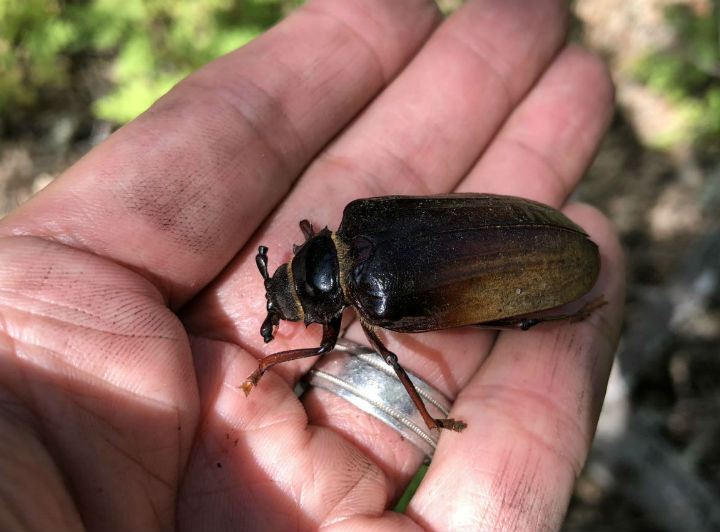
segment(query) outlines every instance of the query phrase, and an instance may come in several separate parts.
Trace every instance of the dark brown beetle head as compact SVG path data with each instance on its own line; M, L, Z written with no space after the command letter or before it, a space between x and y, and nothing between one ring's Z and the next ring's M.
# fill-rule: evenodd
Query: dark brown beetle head
M272 277L269 276L267 266L267 255L268 247L260 246L256 259L256 263L264 279L264 285L266 290L267 308L268 314L261 327L261 335L266 343L272 341L280 320L296 321L300 320L302 314L295 296L293 287L288 274L288 263L281 265Z
M270 342L273 338L280 320L296 321L304 320L305 324L316 323L326 324L341 313L346 304L340 284L338 256L331 232L326 228L316 234L308 221L304 220L299 224L306 240L302 246L294 246L294 256L291 261L280 266L271 278L268 273L267 262L267 248L260 245L256 263L264 279L268 314L260 329L265 342Z

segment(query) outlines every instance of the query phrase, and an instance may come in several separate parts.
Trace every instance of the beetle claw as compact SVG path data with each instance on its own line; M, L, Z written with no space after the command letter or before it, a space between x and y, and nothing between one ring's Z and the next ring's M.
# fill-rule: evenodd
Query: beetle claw
M239 387L244 391L246 398L255 386L250 380L247 380Z
M257 372L255 372L251 375L239 386L244 392L246 397L249 395L252 390L257 384L261 375L257 375Z
M456 432L460 432L467 427L467 424L461 420L457 420L450 418L446 418L444 419L435 419L436 424L438 429L446 429L451 430Z

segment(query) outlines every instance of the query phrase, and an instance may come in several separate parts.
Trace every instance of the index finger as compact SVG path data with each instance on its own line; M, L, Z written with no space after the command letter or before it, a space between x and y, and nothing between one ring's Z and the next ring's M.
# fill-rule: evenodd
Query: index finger
M42 193L6 218L0 225L0 235L28 235L48 238L124 263L155 283L172 306L177 306L197 292L225 266L290 187L294 179L320 149L386 84L411 56L439 20L434 3L423 0L340 2L317 0L307 4L270 31L248 45L217 60L186 78L138 119L122 128L70 169Z

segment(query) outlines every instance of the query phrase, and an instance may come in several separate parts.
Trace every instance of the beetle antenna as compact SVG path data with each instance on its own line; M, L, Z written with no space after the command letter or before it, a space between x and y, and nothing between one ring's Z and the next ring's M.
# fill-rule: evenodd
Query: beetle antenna
M311 223L306 219L299 221L300 228L306 240L308 240L313 237L317 233L315 233Z
M256 263L259 270L261 274L266 281L270 279L268 272L268 266L267 268L268 259L267 255L268 249L267 247L261 245L258 249L258 253L256 256Z

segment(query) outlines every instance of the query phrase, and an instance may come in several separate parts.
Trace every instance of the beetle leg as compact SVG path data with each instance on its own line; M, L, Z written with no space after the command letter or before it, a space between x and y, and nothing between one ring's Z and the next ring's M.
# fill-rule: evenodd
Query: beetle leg
M277 364L298 359L326 354L333 350L337 341L341 325L342 315L332 319L329 323L323 324L323 334L321 344L318 348L308 348L284 351L269 355L260 360L258 367L244 382L240 387L244 391L247 396L258 383L263 374L269 369Z
M607 304L606 300L601 296L593 300L584 304L578 311L571 313L536 317L508 318L479 323L473 326L494 329L517 329L525 331L540 323L552 321L560 321L564 320L573 321L581 321L588 317L595 310Z
M431 429L448 429L460 432L467 426L463 421L448 418L440 419L433 418L429 413L423 401L406 372L399 363L396 355L385 347L372 328L364 323L362 323L363 330L373 346L381 355L385 361L393 368L427 425Z

